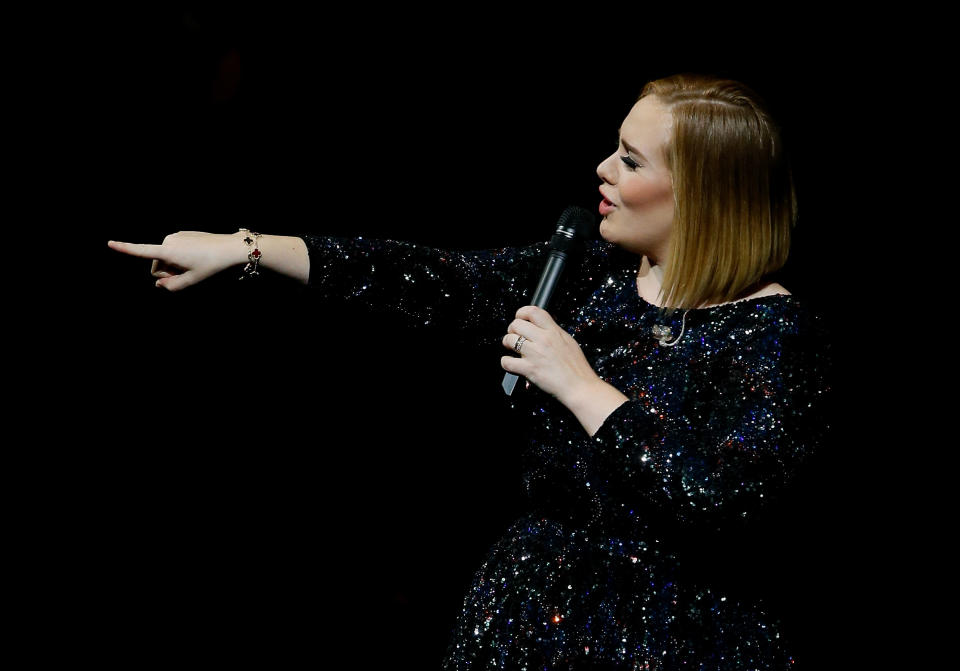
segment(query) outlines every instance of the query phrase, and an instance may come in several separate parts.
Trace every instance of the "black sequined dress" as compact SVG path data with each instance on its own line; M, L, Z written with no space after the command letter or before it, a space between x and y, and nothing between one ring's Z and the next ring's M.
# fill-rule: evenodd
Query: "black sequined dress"
M534 386L510 397L509 406L527 417L528 433L522 458L529 513L515 522L491 548L466 595L443 664L443 669L790 669L794 662L779 623L760 603L744 601L706 584L685 582L680 571L686 539L744 525L787 487L800 464L820 443L827 428L823 405L829 392L829 343L820 319L793 295L774 295L706 308L667 315L638 296L636 277L640 258L604 241L589 241L581 265L564 276L547 312L574 337L597 374L628 397L590 437L570 410ZM310 255L310 287L331 301L348 301L391 312L412 328L441 328L449 335L508 353L500 342L518 307L528 304L549 250L546 243L477 251L448 251L403 241L304 234ZM663 346L650 336L653 324L670 325L676 346Z

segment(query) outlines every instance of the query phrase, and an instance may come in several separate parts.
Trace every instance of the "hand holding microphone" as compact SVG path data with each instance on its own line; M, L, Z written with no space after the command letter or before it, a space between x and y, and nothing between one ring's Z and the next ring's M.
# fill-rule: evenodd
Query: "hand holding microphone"
M550 252L530 304L539 310L525 306L518 310L517 319L508 327L513 330L504 338L504 345L516 349L522 357L524 345L537 350L538 356L530 358L537 362L537 375L532 375L536 365L511 357L502 357L501 364L507 372L503 378L502 387L507 395L511 395L518 379L518 372L527 371L533 378L528 379L555 396L565 384L586 375L585 368L593 373L572 337L561 329L545 311L567 263L582 252L584 242L590 235L595 225L592 213L582 207L570 206L563 211L549 244ZM530 322L520 323L526 317ZM532 345L539 339L540 345Z

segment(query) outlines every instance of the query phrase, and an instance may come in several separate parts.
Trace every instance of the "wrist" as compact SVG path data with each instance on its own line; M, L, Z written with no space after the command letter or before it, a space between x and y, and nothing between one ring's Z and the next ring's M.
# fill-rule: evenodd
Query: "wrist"
M259 276L259 268L262 256L260 246L261 234L245 228L239 228L238 233L241 237L241 241L245 247L246 252L245 257L246 261L240 279L244 279Z
M230 242L229 257L233 265L241 265L248 262L248 255L251 250L244 241L248 234L242 230L227 235L232 239Z
M598 377L588 380L584 380L570 390L570 392L565 399L562 399L563 404L573 411L576 412L582 408L585 404L589 404L590 400L596 398L597 394L602 391L601 385L607 385Z
M597 377L596 379L587 381L577 387L564 404L578 419L588 435L593 436L609 415L621 405L630 399L612 385Z

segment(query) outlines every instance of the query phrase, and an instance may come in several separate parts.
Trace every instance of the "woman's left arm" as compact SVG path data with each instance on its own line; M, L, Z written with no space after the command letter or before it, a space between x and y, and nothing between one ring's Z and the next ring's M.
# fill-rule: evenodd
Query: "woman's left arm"
M575 415L588 435L593 435L611 412L628 400L626 396L595 373L575 339L555 321L548 311L533 305L527 305L518 309L502 340L504 347L514 349L519 342L522 357L504 356L500 359L503 370L522 376L556 398ZM517 340L523 336L523 342Z

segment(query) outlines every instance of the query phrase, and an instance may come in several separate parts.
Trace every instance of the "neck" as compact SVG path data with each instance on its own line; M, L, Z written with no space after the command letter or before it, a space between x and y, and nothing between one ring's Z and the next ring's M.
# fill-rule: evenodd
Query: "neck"
M655 305L662 306L660 294L663 280L663 268L658 264L651 264L650 260L643 255L640 268L637 275L638 294L648 302Z
M655 264L650 267L650 271L656 280L657 284L662 287L663 281L663 268L659 264Z

